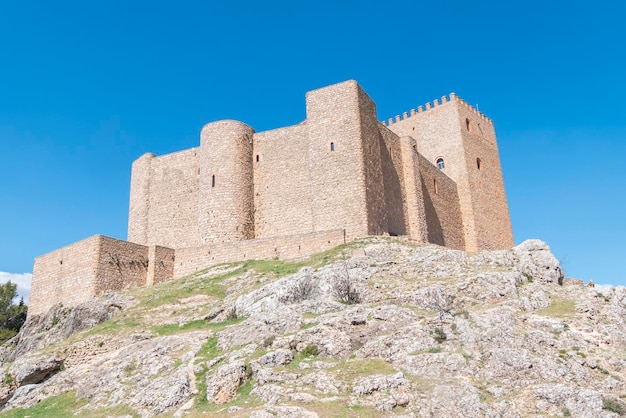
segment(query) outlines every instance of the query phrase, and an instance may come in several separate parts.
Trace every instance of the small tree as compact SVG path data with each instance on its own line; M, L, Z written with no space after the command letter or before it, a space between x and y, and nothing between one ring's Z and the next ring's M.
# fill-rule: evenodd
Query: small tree
M10 281L0 285L0 345L15 335L16 335L26 320L27 312L27 307L24 302L22 297L17 305L13 302L17 295L17 284L13 283Z

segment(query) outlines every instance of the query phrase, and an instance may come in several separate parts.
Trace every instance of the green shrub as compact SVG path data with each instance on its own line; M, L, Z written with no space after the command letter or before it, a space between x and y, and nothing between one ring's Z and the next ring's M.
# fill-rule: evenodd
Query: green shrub
M611 398L606 397L602 397L603 407L603 409L619 414L621 416L622 414L623 416L626 411L620 402Z
M319 350L317 346L318 345L311 344L307 345L301 353L304 357L315 356L319 355Z
M433 338L436 342L440 344L446 341L447 340L447 336L441 327L437 327L431 334Z

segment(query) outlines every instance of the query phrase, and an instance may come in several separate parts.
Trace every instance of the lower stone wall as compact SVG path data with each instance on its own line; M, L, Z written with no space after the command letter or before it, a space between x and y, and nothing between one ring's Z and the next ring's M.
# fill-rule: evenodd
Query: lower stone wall
M100 295L109 291L119 291L132 287L145 286L147 281L148 261L148 247L143 245L133 243L104 236L100 236L95 275L95 295Z
M269 259L274 258L291 259L308 255L323 251L341 244L345 243L345 234L344 229L319 232L243 241L176 250L176 256L174 270L174 278L182 277L193 273L215 264L250 259Z
M148 250L148 268L146 285L150 286L169 280L173 277L175 257L175 250L170 248L158 246L150 246Z
M34 265L32 282L28 310L28 316L32 316L45 313L53 306L58 303L70 306L74 306L87 300L94 295L96 265L100 236L96 235L61 248L36 258Z
M149 247L100 235L96 235L36 258L33 274L28 316L44 314L53 306L60 303L66 306L75 306L103 293L151 284L155 284L172 278L174 263L174 249L155 246Z

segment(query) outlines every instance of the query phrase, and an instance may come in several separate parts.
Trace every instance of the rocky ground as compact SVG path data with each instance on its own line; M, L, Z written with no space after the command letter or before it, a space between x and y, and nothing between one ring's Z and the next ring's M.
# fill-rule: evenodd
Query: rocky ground
M430 246L417 246L401 241L379 239L357 242L299 262L255 261L217 266L190 277L152 287L105 296L74 309L58 306L45 316L30 318L24 329L1 351L3 377L0 392L1 416L149 416L315 417L342 416L365 417L537 417L541 416L616 417L626 413L626 288L600 289L564 277L559 264L542 241L530 240L511 250L473 254Z

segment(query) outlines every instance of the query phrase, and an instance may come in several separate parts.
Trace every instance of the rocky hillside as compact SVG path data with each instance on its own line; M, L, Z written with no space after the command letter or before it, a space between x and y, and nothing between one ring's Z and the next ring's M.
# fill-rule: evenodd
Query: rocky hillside
M1 416L129 416L328 417L332 416L479 417L534 417L539 416L616 417L626 412L626 288L600 290L563 277L561 268L544 243L530 240L511 250L473 254L430 246L416 246L400 241L378 239L358 242L298 262L252 261L216 266L192 276L153 287L108 295L74 309L58 306L45 316L31 318L18 336L2 349L3 382L0 386Z

